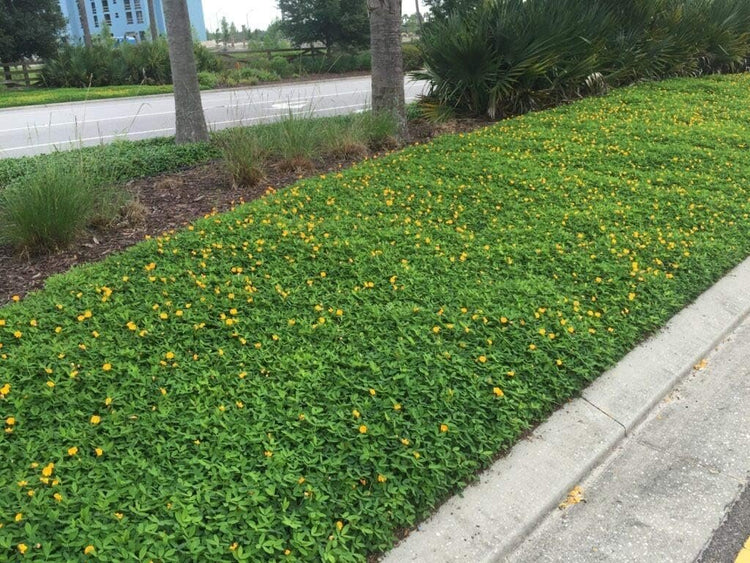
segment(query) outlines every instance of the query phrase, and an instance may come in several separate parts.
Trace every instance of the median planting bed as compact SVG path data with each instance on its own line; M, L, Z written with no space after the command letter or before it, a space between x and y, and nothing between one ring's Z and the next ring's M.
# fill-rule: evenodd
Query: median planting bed
M50 279L46 289L0 310L0 439L4 462L0 467L0 558L52 561L98 558L102 560L361 560L392 545L397 531L413 525L552 410L574 394L750 252L748 75L649 84L435 141L302 182L224 214L207 216L190 228L139 244L122 254Z

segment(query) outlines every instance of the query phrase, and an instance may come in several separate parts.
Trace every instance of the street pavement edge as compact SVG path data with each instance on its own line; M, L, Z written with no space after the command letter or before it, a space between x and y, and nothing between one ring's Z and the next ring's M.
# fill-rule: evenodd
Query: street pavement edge
M492 562L504 560L568 494L628 434L638 425L663 397L750 314L750 258L748 258L671 319L663 328L639 345L585 390L581 397L565 404L502 458L481 474L477 482L443 504L433 516L421 525L383 558L384 563L419 562Z

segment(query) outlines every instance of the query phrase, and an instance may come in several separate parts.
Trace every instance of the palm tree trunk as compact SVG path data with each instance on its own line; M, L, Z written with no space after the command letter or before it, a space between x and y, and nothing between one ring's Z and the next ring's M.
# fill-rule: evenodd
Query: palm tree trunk
M192 142L205 141L209 139L208 132L202 107L195 60L193 51L192 36L186 0L164 0L163 5L167 31L167 36L174 90L176 113L176 140L177 144Z
M152 41L157 41L158 37L158 31L156 21L156 15L154 5L154 0L147 0L148 13L149 17L150 30Z
M84 43L86 47L92 47L92 42L86 6L86 0L77 0L78 9L84 38Z
M423 18L421 14L419 4L419 0L415 0L415 2L416 14L420 32L420 34L423 30L424 23Z
M381 113L386 112L392 114L397 122L399 136L403 138L406 134L403 61L401 46L401 0L367 0L370 18L371 53L372 59L372 109L374 113Z

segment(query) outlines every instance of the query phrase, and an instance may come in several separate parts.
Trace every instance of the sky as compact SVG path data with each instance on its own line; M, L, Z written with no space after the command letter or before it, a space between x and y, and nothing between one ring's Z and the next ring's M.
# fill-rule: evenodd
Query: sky
M238 29L244 24L253 29L264 29L275 19L280 17L276 4L276 0L202 0L205 23L208 30L214 30L218 28L222 17L226 17L229 23L234 22ZM404 14L409 14L415 12L414 0L402 0ZM424 4L420 1L420 10L424 13Z

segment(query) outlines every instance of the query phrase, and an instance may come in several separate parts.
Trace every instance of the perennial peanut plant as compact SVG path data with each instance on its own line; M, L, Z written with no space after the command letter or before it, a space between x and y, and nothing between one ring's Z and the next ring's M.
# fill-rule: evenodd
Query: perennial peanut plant
M413 525L517 440L521 434L571 397L750 253L749 75L648 83L418 146L363 162L348 170L306 180L227 213L208 216L188 228L146 241L108 260L52 278L44 290L0 309L0 560L203 561L359 561L392 545L396 531Z

